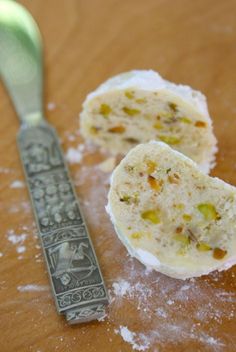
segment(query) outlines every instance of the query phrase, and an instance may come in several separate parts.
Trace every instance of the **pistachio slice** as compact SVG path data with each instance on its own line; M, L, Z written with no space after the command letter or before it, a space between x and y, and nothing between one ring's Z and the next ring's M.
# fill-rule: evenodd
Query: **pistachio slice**
M180 121L186 124L191 124L191 120L189 118L185 117L180 117Z
M163 129L163 124L159 121L157 121L153 126L154 128L159 130L162 129Z
M124 91L126 92L124 93L127 98L129 99L133 99L134 97L134 91L132 91L126 90L128 91Z
M169 102L168 105L171 110L175 112L177 112L178 108L177 110L177 104L173 103L174 102Z
M189 237L183 234L176 234L175 236L174 234L174 238L173 236L174 240L175 240L185 245L189 245L190 244L190 240Z
M214 205L210 203L202 203L197 206L198 211L202 214L205 220L209 221L214 220L218 220L220 218L218 213L217 213L216 209Z
M161 135L160 134L159 139L162 141L166 143L171 145L175 145L180 143L180 138L179 138L175 136L167 136Z
M133 233L132 233L130 237L133 239L141 239L142 235L140 232L135 232Z
M179 204L174 204L174 207L180 210L183 210L185 207L186 206L182 203L177 203Z
M154 224L159 224L160 222L159 214L160 214L159 210L155 209L156 210L148 210L141 213L141 215L142 219L147 220L153 223Z
M208 251L212 249L210 245L205 242L198 242L196 246L196 247L198 250L203 252L204 251Z
M155 171L157 167L157 163L151 160L147 160L146 163L147 167L147 171L150 175L151 174Z
M139 98L135 100L138 104L142 104L146 103L147 100L144 98Z
M94 126L91 126L89 129L91 134L95 135L98 134L99 130L99 128Z
M134 192L134 193L130 195L124 194L124 195L120 197L120 201L128 204L135 203L133 204L138 204L139 200L139 194L138 192Z
M111 107L107 104L103 103L104 104L101 104L99 112L101 114L105 117L109 117L108 116L112 111Z
M192 220L192 216L188 214L183 214L182 218L183 216L183 221L184 219L187 223L188 222Z
M131 116L134 116L140 113L140 110L127 107L123 107L122 111L123 109L123 113L124 111L127 115Z
M127 195L125 195L121 197L120 200L122 202L129 203L131 198L131 196Z

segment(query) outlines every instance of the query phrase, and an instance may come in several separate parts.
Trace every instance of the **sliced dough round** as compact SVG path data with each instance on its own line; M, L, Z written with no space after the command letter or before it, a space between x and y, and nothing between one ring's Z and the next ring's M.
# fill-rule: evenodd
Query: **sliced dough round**
M182 154L174 150L164 143L160 142L151 142L138 145L130 151L113 172L111 182L111 187L109 192L107 210L113 223L118 236L131 255L135 257L145 265L174 278L184 279L203 275L215 270L225 270L236 263L236 188L217 178L212 178L199 171L198 165Z
M136 70L113 77L100 86L93 92L88 95L83 105L83 110L81 114L81 131L83 136L114 154L125 154L133 147L138 144L156 140L162 141L170 145L175 149L183 153L198 163L201 169L207 173L213 165L216 149L216 139L213 133L212 122L208 112L205 96L187 86L173 84L165 80L155 71Z

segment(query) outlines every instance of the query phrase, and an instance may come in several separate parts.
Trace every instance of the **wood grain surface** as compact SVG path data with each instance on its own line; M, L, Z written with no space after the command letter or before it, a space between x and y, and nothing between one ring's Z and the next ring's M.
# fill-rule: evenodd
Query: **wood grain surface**
M31 210L26 187L14 188L14 180L24 181L22 170L15 141L19 123L8 96L1 84L0 89L0 211L1 220L0 253L0 352L78 352L128 352L134 349L156 352L207 352L236 351L236 329L235 304L236 300L235 267L226 272L213 274L202 278L183 282L171 279L157 273L148 273L142 265L128 256L126 251L116 236L104 209L108 187L108 175L98 170L97 163L106 157L93 150L87 150L81 163L69 166L72 173L101 266L111 297L111 302L108 315L104 321L69 327L63 317L57 315L50 291L48 279L37 237L34 219ZM25 0L20 2L26 6L38 23L44 40L45 78L45 106L52 101L56 106L45 110L47 118L58 130L65 151L83 142L77 131L79 126L78 114L86 94L107 78L115 74L135 68L156 70L167 79L179 83L187 84L203 92L208 98L210 113L214 121L214 128L219 144L217 164L212 174L236 186L236 72L235 68L236 56L236 0L145 0L46 0ZM125 342L121 335L121 327L127 327L133 334L133 342ZM123 283L129 284L126 292L116 292L114 283Z

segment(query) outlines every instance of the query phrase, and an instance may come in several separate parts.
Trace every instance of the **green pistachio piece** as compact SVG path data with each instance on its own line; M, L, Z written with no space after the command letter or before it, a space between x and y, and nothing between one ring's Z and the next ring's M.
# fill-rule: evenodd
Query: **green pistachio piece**
M146 103L146 99L144 98L139 98L135 100L138 104L142 104Z
M123 107L123 113L124 111L127 115L131 116L134 116L140 113L140 110L127 107Z
M179 138L175 136L166 136L162 135L158 137L160 138L159 139L164 142L171 145L175 145L180 143L180 138Z
M127 98L129 99L133 99L134 97L134 92L132 91L126 90L128 91L124 91L126 92L124 93Z
M173 111L175 112L179 109L177 109L177 104L176 104L172 102L168 103L169 108Z
M112 110L110 106L104 103L102 104L101 104L99 113L103 115L104 117L108 117L108 116L111 112Z
M199 242L198 244L197 242L196 248L200 251L205 252L203 251L208 251L212 249L210 245L204 242Z
M139 232L134 232L136 233L132 233L131 236L132 239L141 239L141 238L143 235Z
M176 236L175 234L173 238L175 238L173 239L179 242L184 245L188 245L190 244L190 240L189 237L183 234L176 234Z
M218 214L214 205L210 203L202 203L197 206L198 211L202 214L205 220L209 221L214 220L218 220L219 218L219 214Z
M154 224L159 224L160 222L159 214L160 214L159 210L149 210L142 212L141 216L143 218L141 219L147 220L153 223Z
M187 223L188 222L192 220L192 216L188 214L183 214L182 218L183 216L183 221L184 219Z
M185 117L180 117L180 119L179 117L180 121L186 124L191 124L191 120L189 118Z

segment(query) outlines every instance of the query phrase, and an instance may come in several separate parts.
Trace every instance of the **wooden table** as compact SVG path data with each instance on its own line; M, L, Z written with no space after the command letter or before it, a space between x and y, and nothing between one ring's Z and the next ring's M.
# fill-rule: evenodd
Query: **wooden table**
M235 282L235 267L226 272L212 274L203 278L181 282L156 273L148 273L140 263L128 256L126 250L117 238L104 209L108 187L109 175L99 170L98 163L107 157L86 146L82 162L70 167L88 224L110 295L111 301L108 315L104 321L70 327L56 313L42 256L36 234L35 222L31 210L27 190L22 183L24 179L15 141L19 124L9 99L1 84L0 89L0 113L1 117L0 138L0 205L1 211L0 264L0 314L0 352L7 352L76 352L127 352L133 349L158 352L236 351ZM57 129L65 151L83 142L78 133L78 114L86 94L108 77L135 68L156 70L169 80L189 85L204 92L208 98L210 112L214 120L215 133L219 141L218 163L212 173L236 186L236 91L235 87L236 77L235 63L236 59L236 2L232 0L171 0L109 0L46 0L23 0L22 4L28 8L38 22L44 39L45 55L45 101L48 106L46 116Z

